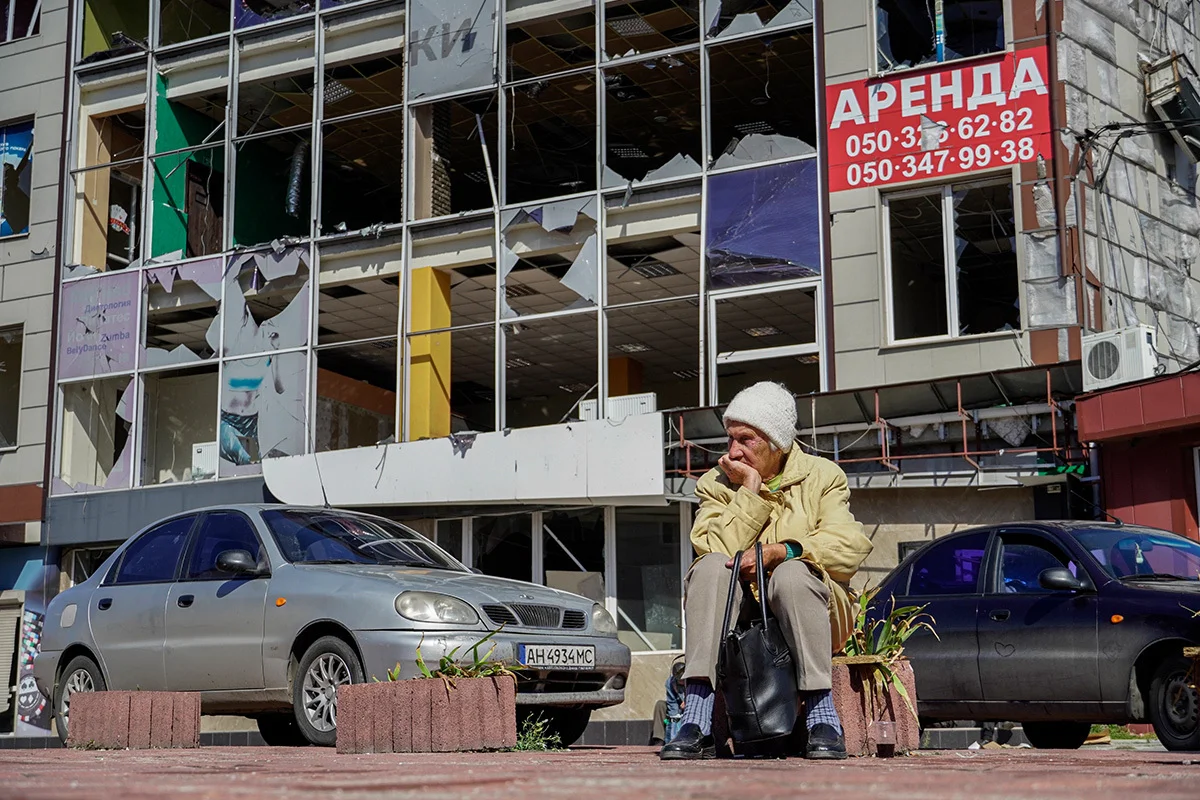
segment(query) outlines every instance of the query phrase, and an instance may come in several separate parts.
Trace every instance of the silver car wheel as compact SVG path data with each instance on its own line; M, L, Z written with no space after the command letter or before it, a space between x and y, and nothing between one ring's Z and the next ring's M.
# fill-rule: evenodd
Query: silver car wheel
M61 716L64 721L69 722L70 697L77 692L92 692L96 690L91 674L85 669L78 669L65 680L61 703Z
M341 657L334 653L324 653L312 662L303 679L303 692L304 712L307 720L317 731L328 732L336 729L336 691L338 686L347 685L352 682L350 670Z

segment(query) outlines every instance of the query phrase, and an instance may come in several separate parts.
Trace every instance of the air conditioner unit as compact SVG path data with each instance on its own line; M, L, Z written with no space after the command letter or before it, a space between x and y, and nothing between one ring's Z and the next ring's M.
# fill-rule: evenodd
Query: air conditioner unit
M1193 163L1200 161L1200 104L1200 94L1195 85L1196 73L1189 60L1183 55L1174 53L1144 67L1146 96L1150 108L1164 124L1164 128Z
M201 480L216 477L218 454L217 442L205 442L203 443L195 443L192 448L192 461L191 480Z
M1085 393L1153 377L1158 364L1155 329L1147 324L1082 336L1083 383Z
M609 398L607 408L607 419L614 421L619 421L629 416L648 414L656 411L656 393L644 393ZM598 419L598 400L590 399L580 402L579 409L581 419L585 421Z

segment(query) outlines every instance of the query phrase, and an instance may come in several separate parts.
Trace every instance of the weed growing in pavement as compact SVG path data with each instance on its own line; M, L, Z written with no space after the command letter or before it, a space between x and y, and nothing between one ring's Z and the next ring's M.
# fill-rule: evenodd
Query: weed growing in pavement
M517 744L510 750L515 751L527 751L540 752L563 750L560 734L550 730L549 722L540 714L525 717L518 733Z

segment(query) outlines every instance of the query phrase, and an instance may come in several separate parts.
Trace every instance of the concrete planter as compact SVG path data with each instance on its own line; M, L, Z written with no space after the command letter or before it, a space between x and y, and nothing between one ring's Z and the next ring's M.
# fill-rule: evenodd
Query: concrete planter
M444 752L492 750L513 747L517 741L515 696L516 685L513 677L457 679L452 686L439 679L416 679L347 685L337 689L337 752L344 753Z
M872 686L870 677L879 662L872 656L838 657L833 659L833 698L843 727L847 752L852 756L865 756L903 754L920 748L920 731L918 721L908 703L890 683ZM891 666L903 684L914 709L917 703L915 680L911 664L907 659L900 659Z
M68 730L68 746L93 749L195 748L199 746L200 724L200 697L198 693L106 691L72 694Z

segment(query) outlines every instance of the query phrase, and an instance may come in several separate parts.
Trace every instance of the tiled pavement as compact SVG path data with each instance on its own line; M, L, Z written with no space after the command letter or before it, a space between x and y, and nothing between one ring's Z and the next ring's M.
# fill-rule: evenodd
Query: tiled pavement
M0 797L48 799L183 797L205 799L337 797L341 800L365 798L447 797L462 800L481 798L569 798L573 800L632 798L747 798L818 796L908 798L1043 798L1152 797L1156 800L1195 799L1200 791L1200 754L1158 753L1119 750L1047 751L1017 750L928 752L906 758L853 760L845 762L759 761L659 762L651 747L581 747L558 753L497 753L398 755L338 755L333 749L239 748L208 747L189 751L128 751L10 750L0 752Z

